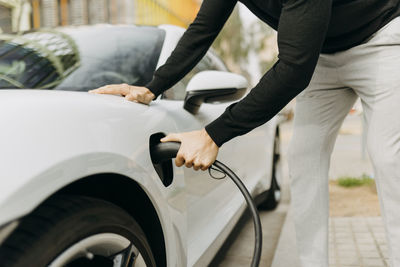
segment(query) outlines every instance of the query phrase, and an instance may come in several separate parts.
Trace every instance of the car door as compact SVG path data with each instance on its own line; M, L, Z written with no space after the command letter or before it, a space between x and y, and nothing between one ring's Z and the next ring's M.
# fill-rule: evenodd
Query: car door
M188 266L206 266L212 258L224 239L235 224L240 216L244 208L244 199L238 190L229 179L218 180L211 178L208 171L194 171L193 169L183 168L188 201L187 205L188 231L187 239L188 251ZM271 138L268 129L268 123L246 135L236 138L222 146L219 152L218 159L230 167L238 176L242 178L249 190L258 193L266 190L258 181L267 180L270 174L267 166L268 152L267 139ZM201 129L222 113L229 104L202 104L199 113L195 115L191 114L182 108L175 111L173 115L180 131L188 131ZM227 71L223 64L211 51L207 54L191 72L174 87L164 93L160 102L179 101L183 104L187 82L198 72L206 70L216 70ZM212 173L217 177L220 173Z

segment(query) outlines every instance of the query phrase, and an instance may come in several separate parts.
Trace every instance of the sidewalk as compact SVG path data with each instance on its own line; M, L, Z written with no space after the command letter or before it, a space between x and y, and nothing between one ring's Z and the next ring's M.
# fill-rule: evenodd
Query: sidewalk
M380 217L330 217L329 265L333 267L385 267L389 266L387 260L388 254L388 250L382 221ZM286 219L271 267L299 267L292 213L290 207Z
M333 217L330 221L330 265L335 267L344 266L370 266L379 267L388 266L387 257L388 259L388 248L386 242L386 237L382 220L380 217Z
M381 217L330 217L329 248L329 264L333 267L385 267L389 266L387 261L388 251L383 224ZM332 157L331 163L330 178L333 179L346 175L358 177L365 173L371 176L372 172L371 164L368 159L362 159L361 148L361 122L359 117L349 116L345 121L338 137ZM297 267L299 266L294 227L291 206L286 217L271 267ZM287 142L291 136L291 124L282 126L282 139L284 142L282 148L285 155L287 151ZM289 187L288 175L284 175L284 187Z

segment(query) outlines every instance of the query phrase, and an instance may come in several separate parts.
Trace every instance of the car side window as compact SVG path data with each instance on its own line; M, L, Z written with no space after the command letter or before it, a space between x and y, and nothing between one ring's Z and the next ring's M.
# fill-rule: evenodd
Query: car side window
M191 78L196 74L202 71L209 70L218 70L213 62L213 55L211 55L209 51L192 70L182 79L175 85L163 93L161 98L163 99L176 100L184 100L185 98L186 92L186 88Z
M116 26L115 28L101 28L94 31L82 32L86 34L80 34L72 32L72 36L81 50L82 58L79 68L69 75L56 89L61 90L85 91L103 86L109 84L116 84L125 83L138 86L143 86L152 79L152 75L156 67L165 37L165 31L152 27L143 26L131 28L131 27ZM100 36L106 36L102 40Z

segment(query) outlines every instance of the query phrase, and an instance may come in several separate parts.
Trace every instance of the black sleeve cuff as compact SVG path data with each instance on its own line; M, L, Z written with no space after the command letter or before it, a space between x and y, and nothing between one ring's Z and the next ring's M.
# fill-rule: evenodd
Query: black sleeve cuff
M224 127L224 124L222 116L220 116L212 122L205 126L205 129L208 134L217 146L220 147L225 143L234 137L227 127Z
M155 96L154 100L161 94L166 90L169 88L165 88L165 83L164 81L160 81L160 79L154 78L153 79L153 80L146 84L144 87L148 88Z

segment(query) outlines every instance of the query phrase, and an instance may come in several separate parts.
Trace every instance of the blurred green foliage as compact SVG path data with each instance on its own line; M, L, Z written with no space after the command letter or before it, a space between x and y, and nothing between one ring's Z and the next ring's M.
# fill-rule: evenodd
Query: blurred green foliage
M374 184L375 180L367 175L364 174L360 177L342 177L337 180L339 181L337 181L340 186L347 187L353 187L367 185L369 186Z
M229 69L235 72L238 72L250 79L250 75L247 70L248 59L250 51L254 51L257 54L266 49L267 49L265 39L269 37L274 31L266 24L262 21L258 20L245 29L239 14L239 9L237 5L221 32L213 43L213 48L222 58L227 64ZM264 61L260 58L259 62L261 71L265 72L272 67L276 60L268 61Z
M213 43L213 47L217 52L227 63L229 68L239 68L246 74L244 69L242 67L247 63L247 59L250 47L246 43L245 36L246 32L245 32L239 13L239 9L237 5L221 32Z

